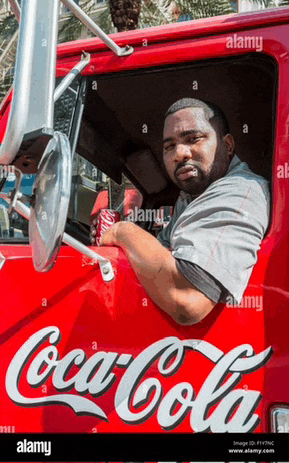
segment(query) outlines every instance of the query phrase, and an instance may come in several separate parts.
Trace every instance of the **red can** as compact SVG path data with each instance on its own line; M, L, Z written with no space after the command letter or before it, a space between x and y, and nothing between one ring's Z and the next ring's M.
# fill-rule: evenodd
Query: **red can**
M96 215L92 222L92 227L91 240L93 244L95 243L99 247L101 237L105 231L117 222L120 221L120 214L116 211L109 209L100 209Z

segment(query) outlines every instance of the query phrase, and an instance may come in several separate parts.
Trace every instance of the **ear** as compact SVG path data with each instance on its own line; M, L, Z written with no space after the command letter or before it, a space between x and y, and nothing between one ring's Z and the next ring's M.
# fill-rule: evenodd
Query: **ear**
M227 151L227 152L231 159L233 157L235 149L235 142L233 136L230 134L226 134L223 138L223 143L224 141Z

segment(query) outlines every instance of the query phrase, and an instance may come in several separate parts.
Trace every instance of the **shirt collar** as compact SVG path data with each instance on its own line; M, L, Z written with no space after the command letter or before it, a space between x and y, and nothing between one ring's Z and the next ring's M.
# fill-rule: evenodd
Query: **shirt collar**
M229 172L235 167L242 162L239 157L235 154L232 159L228 169L228 170L227 174Z

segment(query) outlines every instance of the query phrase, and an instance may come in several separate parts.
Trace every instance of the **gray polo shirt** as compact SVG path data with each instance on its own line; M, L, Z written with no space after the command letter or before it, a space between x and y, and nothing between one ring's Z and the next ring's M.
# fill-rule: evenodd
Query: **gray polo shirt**
M253 173L245 162L241 162L236 154L232 160L226 175L213 183L198 197L194 199L187 193L181 192L175 206L173 217L167 227L159 233L158 240L166 247L171 247L173 257L177 260L177 265L182 274L198 289L215 302L224 302L228 295L232 296L236 302L240 303L257 259L257 253L269 223L270 205L269 182L262 177Z

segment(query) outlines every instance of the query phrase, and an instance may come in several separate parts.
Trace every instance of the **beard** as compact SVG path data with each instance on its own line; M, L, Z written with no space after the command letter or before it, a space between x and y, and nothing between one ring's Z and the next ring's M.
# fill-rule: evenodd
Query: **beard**
M179 164L174 174L174 182L179 188L192 196L198 196L204 192L208 187L212 183L227 174L230 162L230 159L227 153L218 152L215 157L213 163L207 171L203 168L200 162L196 161L189 161L185 163ZM194 175L186 180L182 180L176 175L179 168L189 166L194 168Z

